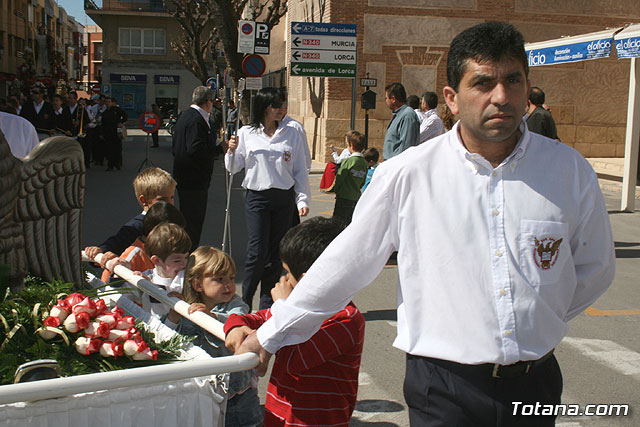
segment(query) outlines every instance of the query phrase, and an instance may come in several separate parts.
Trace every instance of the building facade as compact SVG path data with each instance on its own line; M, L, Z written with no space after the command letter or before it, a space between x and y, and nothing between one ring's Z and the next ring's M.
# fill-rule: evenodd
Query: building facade
M52 0L0 0L0 97L4 97L14 92L24 90L23 86L32 84L37 80L42 81L49 86L55 85L61 79L75 87L75 82L81 78L82 52L82 26Z
M551 0L396 0L392 4L385 0L304 0L289 3L288 24L283 30L287 39L291 21L307 21L357 24L358 57L358 78L369 76L377 79L377 101L375 110L370 110L369 144L381 148L391 114L384 101L384 85L395 81L403 83L408 93L420 95L425 91L435 91L443 102L441 94L446 82L446 65L448 46L455 35L467 27L491 20L511 22L522 32L527 42L544 41L566 35L577 35L640 22L640 11L635 0L608 1L605 8L602 1L558 2ZM624 157L626 114L629 80L629 60L618 60L614 53L611 58L560 65L530 68L530 81L546 92L548 104L556 121L560 139L588 157ZM329 159L329 145L344 146L344 134L350 126L352 79L289 77L289 109L292 115L305 124L314 158L323 161ZM364 132L364 111L360 109L360 97L365 88L357 87L356 129ZM287 40L287 49L290 53L291 41ZM284 65L291 66L288 56Z
M169 13L165 12L162 1L156 0L121 1L111 0L103 0L100 7L86 4L85 11L102 29L102 92L115 97L120 105L132 119L137 117L143 112L151 110L151 104L158 104L165 113L174 109L185 110L191 103L192 90L202 83L186 69L178 56L170 46L170 41L180 36L180 27Z

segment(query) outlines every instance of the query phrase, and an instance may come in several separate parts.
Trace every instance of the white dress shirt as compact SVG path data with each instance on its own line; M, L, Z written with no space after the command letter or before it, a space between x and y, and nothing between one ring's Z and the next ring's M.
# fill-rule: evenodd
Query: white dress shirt
M294 187L296 194L296 204L298 209L309 206L310 190L304 145L306 141L295 127L287 126L281 121L272 138L265 134L262 124L259 129L255 129L250 126L243 126L238 133L238 143L233 164L233 170L230 169L232 156L228 151L225 157L225 167L233 174L245 169L245 177L242 184L244 188L256 191L261 191L273 188L285 190Z
M480 155L468 153L459 139L458 125L432 143L414 147L381 164L356 207L351 225L336 238L309 270L286 300L277 300L272 307L273 317L258 330L258 340L271 353L284 346L305 341L316 332L324 319L343 308L357 291L375 279L394 250L398 251L399 285L397 295L398 327L394 346L411 354L470 364L491 363L507 364L540 358L557 345L567 333L567 322L593 303L610 285L614 277L615 255L609 220L596 175L587 161L573 149L563 144L530 132L523 121L519 128L523 135L513 153L495 168Z
M339 155L335 152L332 152L332 156L334 160L335 163L339 165L343 162L342 161L350 157L351 154L348 148L345 148Z
M39 114L44 104L44 100L43 100L38 104L36 104L34 100L33 103L36 113Z
M420 135L419 142L422 143L435 137L444 134L446 131L442 120L438 114L436 109L432 109L421 113L420 131Z
M8 113L0 112L0 129L5 136L13 156L20 158L27 156L31 152L33 148L39 144L39 139L35 127L27 120L22 117Z
M286 126L292 127L300 133L302 138L304 142L303 146L305 154L305 159L307 167L307 171L310 172L312 160L308 144L307 136L303 126L301 123L293 119L286 114L282 120L282 124Z

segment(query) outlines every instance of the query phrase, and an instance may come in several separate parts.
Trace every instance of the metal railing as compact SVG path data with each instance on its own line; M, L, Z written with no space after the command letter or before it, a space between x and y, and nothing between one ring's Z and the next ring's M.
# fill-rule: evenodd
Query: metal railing
M255 368L259 362L258 354L253 353L216 358L209 360L186 361L165 365L152 366L54 379L0 386L0 405L18 402L28 402L61 397L74 394L127 387L153 384L190 378L232 372L237 372ZM119 265L114 268L115 274L195 323L222 340L225 336L222 323L203 312L188 313L189 304L179 299L170 297L155 285L123 266ZM99 262L104 254L97 254L95 261ZM83 252L83 261L94 261L85 257Z

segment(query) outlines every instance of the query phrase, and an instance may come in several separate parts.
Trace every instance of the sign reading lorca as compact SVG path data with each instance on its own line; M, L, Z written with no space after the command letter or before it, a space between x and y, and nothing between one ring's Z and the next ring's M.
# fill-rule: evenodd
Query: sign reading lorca
M340 24L297 22L292 22L291 29L291 76L341 77L352 78L356 76L357 68L357 47L356 32L357 28L355 24Z

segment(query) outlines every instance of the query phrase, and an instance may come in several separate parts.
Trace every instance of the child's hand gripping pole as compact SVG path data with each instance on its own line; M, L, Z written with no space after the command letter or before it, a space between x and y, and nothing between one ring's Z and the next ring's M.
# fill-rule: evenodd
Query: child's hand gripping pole
M143 277L136 275L129 269L122 265L116 265L114 268L114 273L145 293L151 296L173 310L222 340L225 339L223 324L205 313L200 311L189 314L189 304L177 298L169 297L165 292ZM96 254L95 261L100 262L102 258L103 254ZM83 251L83 260L92 262L94 259L87 258Z

